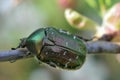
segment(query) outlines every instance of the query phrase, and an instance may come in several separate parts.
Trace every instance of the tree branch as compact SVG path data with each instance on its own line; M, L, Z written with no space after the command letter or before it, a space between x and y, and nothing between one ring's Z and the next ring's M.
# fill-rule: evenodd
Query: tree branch
M28 58L33 57L33 54L28 53L28 50L26 49L19 49L15 50L3 51L0 52L0 62L4 61L8 61L13 62L19 59Z
M88 50L88 54L102 54L100 53L109 54L115 54L120 53L120 43L109 42L105 41L93 41L86 43L86 45Z
M101 41L90 41L92 42L87 42L86 45L88 50L88 54L100 54L102 53L109 54L107 53L111 54L115 54L120 53L120 43L116 43ZM5 51L1 51L0 54L0 62L5 61L10 61L10 62L18 60L18 59L29 58L35 56L32 54L28 54L29 51L27 49L23 48L21 49L13 50Z

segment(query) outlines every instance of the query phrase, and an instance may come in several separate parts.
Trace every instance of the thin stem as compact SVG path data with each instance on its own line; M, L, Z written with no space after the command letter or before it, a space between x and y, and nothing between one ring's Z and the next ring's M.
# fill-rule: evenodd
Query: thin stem
M33 55L34 54L29 54L27 49L16 49L18 50L14 50L4 51L0 51L0 62L3 61L8 61L13 62L19 59L28 58L32 57Z
M88 50L88 54L102 54L100 53L109 54L115 54L120 53L120 43L116 43L101 41L90 41L92 42L87 42L86 45ZM2 51L0 53L0 62L7 61L11 61L9 62L14 61L15 61L19 59L29 58L34 56L34 54L29 54L31 53L28 54L29 51L28 50L24 48L21 48L16 50Z
M104 41L91 41L93 42L88 42L86 45L88 50L88 54L102 54L100 53L109 54L115 54L120 53L120 43L116 43Z

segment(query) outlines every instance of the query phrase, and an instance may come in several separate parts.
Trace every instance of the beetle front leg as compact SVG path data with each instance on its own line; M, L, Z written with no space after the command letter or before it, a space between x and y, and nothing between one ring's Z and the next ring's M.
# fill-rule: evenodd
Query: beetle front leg
M19 44L16 48L12 48L10 49L15 50L19 48L25 48L26 44L25 46L26 42L26 39L28 38L24 38L20 39L21 42Z

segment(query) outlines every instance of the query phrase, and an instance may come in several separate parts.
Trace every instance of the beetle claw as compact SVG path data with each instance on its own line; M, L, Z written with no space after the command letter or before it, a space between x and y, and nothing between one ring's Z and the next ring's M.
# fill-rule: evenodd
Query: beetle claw
M10 49L15 50L19 48L24 48L25 47L26 39L27 38L23 38L19 40L21 41L19 44L16 48L12 48Z

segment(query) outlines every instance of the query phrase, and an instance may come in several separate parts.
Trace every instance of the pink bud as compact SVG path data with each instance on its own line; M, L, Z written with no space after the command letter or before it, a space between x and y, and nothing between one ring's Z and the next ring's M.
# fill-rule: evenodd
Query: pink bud
M77 0L58 0L58 4L61 5L59 6L65 9L66 8L74 8L76 6Z

